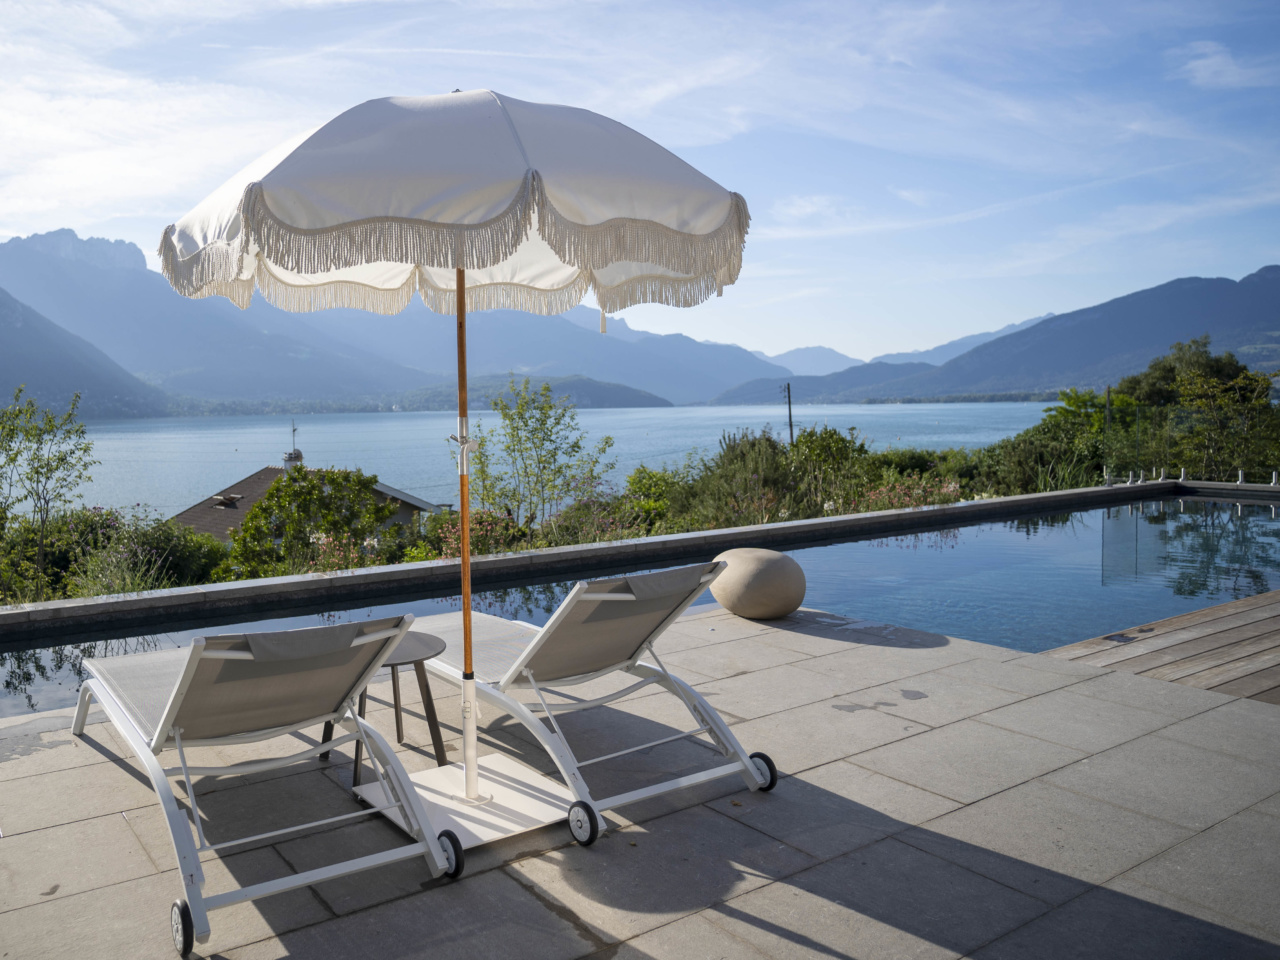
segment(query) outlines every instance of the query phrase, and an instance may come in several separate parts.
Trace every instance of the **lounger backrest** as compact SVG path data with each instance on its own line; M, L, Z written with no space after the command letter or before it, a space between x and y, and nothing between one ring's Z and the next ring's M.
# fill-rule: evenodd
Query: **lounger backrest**
M187 741L225 737L284 727L296 727L334 713L360 688L371 668L385 660L413 619L404 616L268 633L222 635L204 638L204 651L181 698L173 724ZM222 659L215 656L222 651L251 655L252 659ZM382 639L359 643L361 637L382 633Z
M649 573L587 582L584 589L575 591L555 613L525 661L516 664L515 673L528 669L539 684L599 673L631 662L655 633L696 598L724 565L720 563L707 563ZM636 598L609 600L598 599L610 595Z

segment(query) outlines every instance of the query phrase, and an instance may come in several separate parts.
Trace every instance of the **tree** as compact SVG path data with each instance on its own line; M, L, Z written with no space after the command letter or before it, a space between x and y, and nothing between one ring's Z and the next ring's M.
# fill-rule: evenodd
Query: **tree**
M366 565L375 553L381 528L397 513L396 504L379 496L375 489L377 476L336 468L311 470L299 463L274 481L265 494L247 512L239 530L232 534L229 556L218 572L227 579L243 579Z
M567 396L553 397L550 385L544 382L537 390L531 389L528 377L518 386L512 377L508 395L492 399L491 408L500 415L499 427L490 434L477 426L473 434L480 447L471 459L473 507L508 515L517 526L532 528L546 523L568 503L576 499L582 491L594 491L615 463L603 459L614 443L609 435L590 446L585 432L578 424L575 407Z
M1116 386L1116 392L1129 397L1140 406L1152 407L1176 405L1182 402L1179 380L1185 381L1191 377L1225 383L1233 381L1249 369L1229 352L1214 356L1210 351L1210 337L1205 335L1185 343L1178 342L1172 345L1168 354L1155 358L1145 371L1121 379Z
M1178 454L1200 477L1219 480L1234 480L1236 470L1265 469L1276 462L1274 458L1280 438L1280 421L1270 399L1272 376L1246 370L1227 381L1193 370L1179 374L1176 383L1178 394L1186 409L1187 423L1178 443Z
M98 462L92 459L92 443L87 437L84 425L75 419L80 397L78 393L73 396L67 413L58 416L46 409L39 409L31 398L19 406L15 395L22 461L18 475L18 484L30 508L37 535L36 578L37 597L44 599L46 540L50 520L56 511L71 504L75 490L82 484L91 480L89 469Z
M0 534L6 530L10 513L25 500L20 481L23 461L24 438L23 423L27 408L22 402L23 385L15 390L12 404L0 410Z

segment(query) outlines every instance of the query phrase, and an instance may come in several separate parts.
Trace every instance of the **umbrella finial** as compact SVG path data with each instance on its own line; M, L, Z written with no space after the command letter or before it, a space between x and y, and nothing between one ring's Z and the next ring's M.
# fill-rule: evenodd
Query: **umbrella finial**
M606 314L604 309L602 306L600 313L600 333L604 335L607 331L606 328Z

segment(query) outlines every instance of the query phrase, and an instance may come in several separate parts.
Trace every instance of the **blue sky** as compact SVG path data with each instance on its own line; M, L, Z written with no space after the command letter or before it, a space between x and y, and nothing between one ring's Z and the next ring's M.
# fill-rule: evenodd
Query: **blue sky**
M140 0L0 2L0 238L70 226L83 235L127 238L151 254L162 230L253 156L367 98L488 87L516 97L585 106L632 125L746 197L754 214L742 278L719 299L689 311L645 306L625 314L632 325L775 352L820 343L864 359L882 352L915 349L1051 311L1064 312L1185 275L1240 277L1280 258L1280 4L1216 2L1034 3L614 3L415 3Z

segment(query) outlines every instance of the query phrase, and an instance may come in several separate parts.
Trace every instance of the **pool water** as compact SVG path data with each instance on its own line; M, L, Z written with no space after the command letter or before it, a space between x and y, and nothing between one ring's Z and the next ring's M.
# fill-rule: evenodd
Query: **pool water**
M788 551L805 569L808 586L805 604L844 616L870 619L1035 653L1280 587L1280 524L1270 507L1214 503L1167 501L975 526L946 531Z
M949 530L788 550L804 569L807 581L806 606L845 616L872 620L1036 652L1280 587L1280 523L1272 507L1189 501L1158 502L976 525ZM235 632L239 627L221 627L0 655L4 692L0 699L0 716L71 706L82 675L81 658L184 645L203 632ZM567 582L485 592L476 596L477 611L543 624L571 587ZM254 622L257 628L278 629L409 612L422 616L458 609L458 598L413 598L330 614L288 617Z

